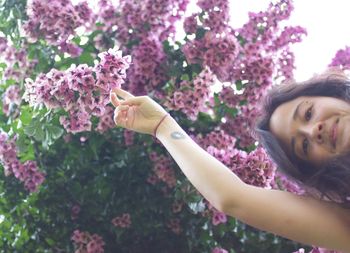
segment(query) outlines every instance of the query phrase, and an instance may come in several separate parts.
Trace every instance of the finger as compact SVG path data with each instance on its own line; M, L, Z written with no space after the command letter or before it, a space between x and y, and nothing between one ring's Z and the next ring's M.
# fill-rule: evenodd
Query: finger
M125 111L129 110L130 106L129 108L129 105L120 105L119 107L118 105L118 110L121 111Z
M126 120L125 111L122 111L118 109L120 108L116 108L114 114L114 121L117 126L125 127Z
M135 96L130 93L120 88L113 88L112 91L117 95L124 99L126 99L134 97Z
M121 101L121 105L141 105L141 102L142 104L145 100L145 97L141 96L137 97L135 97L127 99L123 101Z
M114 110L113 120L116 125L120 124L118 122L118 116L119 112L117 108Z
M110 95L110 100L112 104L116 107L118 107L120 103L120 102L117 97L115 93L111 92Z
M134 127L133 126L133 125L135 114L134 115L135 110L134 112L133 107L130 107L128 111L127 109L127 126L130 128Z

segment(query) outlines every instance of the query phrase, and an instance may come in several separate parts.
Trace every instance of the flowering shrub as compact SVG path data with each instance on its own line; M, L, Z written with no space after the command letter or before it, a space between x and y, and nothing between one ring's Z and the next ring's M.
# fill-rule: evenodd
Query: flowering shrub
M307 31L300 27L282 27L281 21L288 19L294 9L290 0L273 1L265 11L249 14L249 21L240 28L234 29L230 26L229 1L197 0L200 11L184 17L189 0L112 1L108 0L72 2L68 0L43 1L35 0L3 0L0 5L0 28L0 130L0 160L2 168L0 180L0 252L214 252L296 252L311 248L253 228L217 210L193 188L165 149L151 137L115 127L112 119L113 109L109 102L109 91L115 87L122 87L137 95L149 95L162 104L198 144L228 167L246 183L261 187L286 190L302 195L304 190L279 172L250 133L259 113L259 100L273 83L278 83L293 77L294 57L289 44L300 42ZM184 42L176 41L176 26L182 20L185 33ZM222 86L220 91L213 92L212 88L216 83Z

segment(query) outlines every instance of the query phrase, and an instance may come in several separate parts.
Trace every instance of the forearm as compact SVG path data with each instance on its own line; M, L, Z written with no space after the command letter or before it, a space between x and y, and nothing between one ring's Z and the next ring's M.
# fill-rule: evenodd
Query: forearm
M236 195L238 201L242 187L244 183L229 169L223 164L204 150L190 138L174 119L168 116L159 127L157 131L157 137L168 151L179 166L185 175L199 192L217 209L223 211L226 205L228 204L227 201L234 202ZM235 205L235 203L229 203L231 207Z

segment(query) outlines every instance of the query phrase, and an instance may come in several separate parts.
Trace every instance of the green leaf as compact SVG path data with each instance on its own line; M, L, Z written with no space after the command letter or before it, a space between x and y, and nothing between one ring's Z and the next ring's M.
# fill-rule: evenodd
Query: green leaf
M196 74L199 74L202 70L202 68L200 64L192 64L191 66L190 64L192 72ZM195 76L194 74L193 77Z
M219 98L219 93L214 93L214 98L215 106L219 106L221 104L221 100Z
M23 135L19 135L16 141L16 146L18 147L19 151L19 152L23 153L27 151L28 149L28 139Z
M79 63L81 64L85 63L89 65L90 66L92 66L94 63L94 59L90 53L88 52L84 52L80 55L79 59Z
M49 135L49 138L55 140L61 137L64 132L64 130L60 127L54 125L48 124L47 126L46 124L46 129Z
M231 108L226 106L225 108L225 112L230 115L230 116L234 118L235 117L236 117L238 113L238 109L236 108Z
M38 126L35 133L33 137L38 141L44 141L46 136L45 135L44 129L43 131L41 124L40 126Z
M0 68L5 69L7 66L5 63L0 63Z
M188 75L189 74L184 74L181 76L181 80L184 80L189 81L190 79Z
M197 40L202 39L207 31L207 30L201 27L200 27L198 28L197 29L196 34L196 38Z
M31 137L35 135L39 126L38 125L39 122L35 120L34 120L32 121L31 121L29 125L25 127L24 128L24 133L29 136Z
M23 125L25 126L29 124L31 122L32 118L33 114L32 116L31 108L27 106L23 107L21 109L20 119Z
M241 80L237 80L235 83L236 87L237 90L241 90L243 88L243 84Z
M34 149L33 145L29 145L28 144L27 149L25 153L19 153L20 160L23 164L26 161L31 160L35 160L35 156Z

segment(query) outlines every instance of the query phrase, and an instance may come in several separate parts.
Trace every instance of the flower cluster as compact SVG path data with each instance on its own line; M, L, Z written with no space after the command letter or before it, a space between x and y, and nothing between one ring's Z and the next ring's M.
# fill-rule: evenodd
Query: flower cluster
M24 186L28 191L33 192L37 191L38 187L42 184L45 178L44 173L40 172L38 169L37 163L34 161L28 161L21 163L17 156L16 143L15 145L16 138L10 139L6 133L0 133L0 161L4 168L4 172L5 176L13 175L19 180L24 183Z
M76 204L72 206L71 211L71 218L72 220L76 220L78 217L81 210L81 208L79 204Z
M342 68L343 69L350 69L350 47L346 46L345 49L341 49L337 51L334 57L329 65L330 66L337 66Z
M210 218L213 225L216 226L220 224L224 224L226 223L228 219L226 214L216 209L209 201L205 200L204 199L205 207L206 207L201 213L202 216L208 218L209 220Z
M225 224L227 221L227 217L225 213L221 212L216 210L217 211L213 211L212 220L212 224L216 226L222 223Z
M227 106L233 108L238 107L240 102L243 100L244 100L244 96L241 94L239 94L233 89L231 85L229 86L223 86L221 92L220 90L219 97L220 101L224 102Z
M236 139L234 136L226 134L225 131L219 128L217 128L212 131L208 133L204 136L201 135L203 134L198 134L198 135L193 137L193 138L198 144L199 145L205 149L209 147L210 146L214 147L217 149L222 150L220 149L227 150L233 150L236 144Z
M306 36L306 30L299 26L292 27L288 26L281 29L279 26L280 21L287 19L294 8L291 0L280 0L270 4L267 10L256 13L250 12L249 15L249 21L241 28L236 31L237 36L241 38L244 42L243 50L241 53L242 57L237 63L237 70L242 63L248 68L249 64L249 61L254 61L265 56L272 59L273 58L277 60L274 63L267 67L272 70L270 76L273 74L272 71L275 65L285 65L287 63L283 60L291 57L279 51L288 51L290 56L292 54L289 48L289 44L300 42L305 34ZM285 78L289 79L292 74L293 64L291 64L292 68L279 74L286 74ZM246 80L244 79L235 73L236 80ZM294 61L294 55L290 58ZM254 80L246 79L250 81L256 81ZM264 66L264 63L259 66ZM278 67L283 69L283 66ZM239 73L244 74L244 71ZM263 81L266 78L262 77Z
M209 98L210 91L210 87L214 84L215 80L212 73L209 69L205 69L191 81L186 80L181 82L179 88L171 94L168 94L164 103L164 106L172 110L180 110L187 115L190 120L196 120L199 112L207 112L208 109L205 103Z
M241 180L248 184L270 189L274 184L274 180L276 168L275 164L271 161L264 150L260 147L253 151L248 154L243 151L235 149L230 150L218 149L210 145L206 150L210 154L219 160L228 167L238 176L242 179Z
M240 113L234 117L228 114L225 116L226 122L222 124L222 128L227 134L235 136L239 141L239 147L247 147L255 143L255 140L251 130L254 126L254 123L260 114L260 109L257 107L255 107L248 105L241 107Z
M172 232L176 234L180 234L182 231L181 225L180 223L180 219L176 218L172 218L174 219L170 219L167 223L167 226Z
M260 41L264 43L269 42L273 38L274 34L278 29L279 23L280 21L288 19L294 7L291 0L280 0L271 2L267 10L265 11L261 11L257 13L249 12L249 20L242 28L238 29L239 34L243 37L245 41L250 42L256 41Z
M76 28L84 26L87 27L91 26L94 17L91 10L86 2L80 2L76 5L73 5L71 1L67 0L54 0L49 2L37 0L28 1L27 9L28 21L23 26L23 28L29 38L34 42L38 40L42 35L51 45L60 46L63 52L73 52L73 56L77 56L81 51L75 46L71 44L67 41L71 35L75 35Z
M228 253L228 251L224 249L219 247L215 247L212 251L212 253Z
M116 217L112 219L112 224L117 227L125 228L129 228L131 226L131 222L130 215L129 213L125 213L120 216Z
M197 4L205 13L205 14L202 18L204 27L208 28L215 33L220 33L228 29L229 28L228 23L230 18L229 11L229 1L227 0L216 0L218 1L210 0L198 0Z
M228 24L230 18L229 11L229 0L221 0L217 1L209 0L198 0L197 5L201 8L202 12L198 13L195 13L190 16L185 18L184 23L184 31L188 34L196 33L198 26L200 20L202 24L201 24L205 30L209 30L215 34L219 34L223 32L231 29Z
M178 213L182 210L183 206L183 202L178 201L180 200L175 200L173 204L172 205L172 212L174 213Z
M164 66L166 58L165 54L163 51L163 47L158 38L153 37L149 36L141 39L139 44L133 48L132 53L133 63L128 72L128 89L134 94L139 95L152 92L158 85L164 82L168 77L163 66Z
M107 33L109 33L114 32L117 27L118 21L117 8L113 3L112 1L108 0L99 0L98 3L98 13L97 22L99 22L104 25L100 27L97 28Z
M276 70L278 78L279 77L284 77L285 80L292 80L293 78L293 71L295 68L295 63L294 65L295 60L295 56L293 52L289 49L285 49L280 52L280 56L277 61Z
M4 113L7 117L11 115L15 118L20 114L19 106L21 103L20 87L17 85L12 85L8 87L4 93L2 98L2 102L3 106L2 105L3 111Z
M305 190L297 183L292 180L285 175L278 171L276 171L275 175L275 179L272 185L272 188L275 189L284 190L298 195L302 195L305 194Z
M23 44L20 50L11 45L9 41L4 37L0 37L0 55L3 59L6 66L4 73L4 77L8 79L12 79L16 81L20 81L26 76L30 74L38 60L29 60L25 44L24 46Z
M184 26L186 32L191 33L198 32L198 28L202 28L205 36L201 36L197 33L195 39L187 41L182 50L189 64L199 64L203 67L209 67L220 81L235 83L241 92L237 93L235 88L225 87L219 92L219 98L229 106L237 109L240 113L234 118L229 114L225 115L225 122L222 127L226 133L239 139L239 147L246 147L252 145L255 141L250 132L259 113L255 107L271 86L273 80L282 81L293 78L294 60L294 55L289 48L290 44L299 42L306 33L305 29L299 26L280 28L280 21L287 19L294 7L291 0L281 0L271 3L265 12L249 13L249 20L241 29L233 30L225 25L229 18L227 1L200 0L198 4L204 14L195 14L185 19ZM210 20L215 20L216 27L221 27L216 29L209 25ZM242 106L242 104L249 104L249 106ZM182 98L181 92L178 97Z
M155 87L165 83L168 76L164 68L166 59L163 50L162 42L166 39L175 35L175 23L183 15L189 0L178 0L174 1L166 0L159 0L135 1L131 2L126 0L119 1L118 5L114 6L110 0L100 0L99 5L102 13L99 17L98 21L105 25L100 28L109 33L117 31L115 35L124 52L130 53L133 58L133 64L128 71L128 78L126 85L129 91L136 95L142 95L154 91ZM162 92L156 92L154 96L160 100L164 96ZM100 43L102 38L99 38Z
M153 173L148 177L147 182L154 184L158 182L163 182L170 188L174 188L176 184L175 170L172 167L172 161L170 157L167 157L163 155L159 155L155 152L151 152L149 155L150 160L154 163L153 169Z
M174 36L175 32L175 22L180 19L186 9L189 0L178 0L174 1L168 0L155 0L137 1L131 2L127 0L121 0L116 12L120 13L119 18L114 25L118 25L118 40L125 44L132 40L149 36L150 34L154 34L161 41L163 41L169 37L169 35Z
M95 234L91 235L91 234L87 232L83 232L79 230L75 230L71 238L76 248L75 253L103 253L104 251L104 247L105 243L102 238L99 235Z
M231 167L232 171L242 179L245 183L256 186L270 189L274 179L276 168L276 166L270 159L263 148L259 147L248 154L246 158L245 163L239 166Z
M108 106L106 106L104 112L99 118L99 122L95 130L100 133L102 134L115 126L115 124L113 120L114 110L112 107Z
M60 71L53 68L48 74L40 74L35 81L28 80L25 84L25 89L24 99L32 105L44 103L46 107L50 109L57 108L63 108L69 115L60 117L60 122L68 132L76 133L83 131L91 131L92 124L91 119L91 115L101 118L100 124L96 127L99 132L103 132L109 127L113 127L113 121L106 118L112 118L113 110L106 106L109 102L109 92L112 88L119 87L124 82L125 72L129 65L130 61L129 57L122 57L120 52L109 48L108 52L104 52L98 55L102 60L92 68L84 64L76 67L73 66L65 71Z
M204 37L202 39L198 39L187 42L182 48L182 50L186 57L187 62L193 64L198 63L202 65L203 67L208 66L213 73L217 76L220 81L230 81L230 73L233 66L238 55L239 50L240 46L235 36L229 34L219 35L212 32L206 32Z
M134 140L135 132L127 129L124 129L124 141L126 146L132 146L134 144Z

